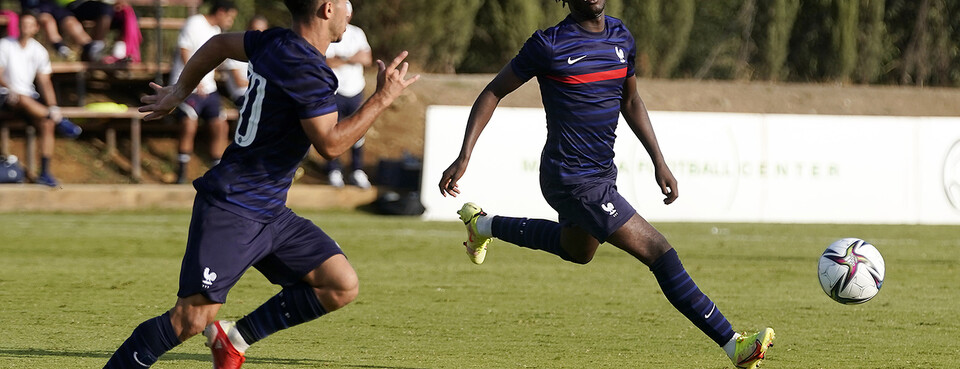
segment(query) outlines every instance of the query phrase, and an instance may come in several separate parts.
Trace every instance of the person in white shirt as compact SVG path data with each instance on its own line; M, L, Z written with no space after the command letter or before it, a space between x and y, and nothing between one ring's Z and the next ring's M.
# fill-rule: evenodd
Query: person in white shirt
M33 180L37 183L54 187L59 185L50 170L50 163L54 150L55 139L54 135L55 131L71 138L76 138L81 133L81 129L61 115L50 78L51 66L48 52L40 43L33 38L39 31L38 19L30 13L25 13L20 16L20 33L18 38L0 38L0 109L9 110L22 115L36 125L40 133L41 171ZM42 95L36 90L35 81L39 84Z
M204 76L197 88L177 109L177 115L180 121L180 129L178 151L179 168L176 183L186 183L188 175L188 166L194 150L194 142L200 117L204 120L209 127L211 139L209 146L209 153L211 160L211 166L217 165L229 142L229 126L222 110L214 74L211 72ZM171 70L169 84L175 84L188 60L207 41L214 36L220 34L222 30L231 28L237 13L237 8L234 2L229 0L214 0L207 14L198 14L187 18L184 26L180 32L177 43L178 47Z
M339 82L339 87L335 96L340 120L347 118L359 109L363 102L363 91L365 87L364 67L372 65L372 54L370 46L362 29L349 23L352 18L353 10L351 2L347 0L348 24L341 41L330 44L325 54L328 64L333 70ZM362 169L363 163L363 150L364 138L360 138L351 149L352 162L349 180L353 184L362 188L370 188L370 183L368 177ZM328 162L328 178L331 185L338 187L344 187L344 177L340 160L336 158Z

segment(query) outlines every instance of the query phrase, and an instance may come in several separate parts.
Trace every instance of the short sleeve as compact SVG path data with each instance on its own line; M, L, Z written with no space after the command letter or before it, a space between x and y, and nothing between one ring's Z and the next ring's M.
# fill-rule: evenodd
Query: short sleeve
M206 20L203 16L192 16L187 22L179 34L177 43L178 48L190 50L192 52L194 52L202 46L208 39L210 32L205 24Z
M297 101L299 108L297 114L300 119L306 119L321 116L338 111L335 98L335 93L338 87L338 83L331 69L325 65L314 65L314 70L310 71L306 71L302 74L304 78L299 78L285 86L286 91Z
M636 47L636 43L632 35L630 35L628 45L631 45L628 49L627 64L627 76L635 76L636 72L635 71Z
M31 57L34 59L33 62L37 69L37 74L46 74L48 75L52 73L52 68L50 60L48 51L38 42L34 40L31 44Z
M5 39L1 40L0 41L0 69L6 69L8 66L8 59L7 55L9 55L9 51L5 48L7 48L7 43Z
M258 30L251 31L246 31L244 34L244 46L245 52L249 60L254 59L254 56L257 55L260 49L260 41L263 36L263 32Z
M49 55L45 49L41 49L43 50L37 53L37 74L46 74L48 75L52 73L52 68L50 60Z
M358 34L357 47L358 51L370 51L371 49L364 31L362 29L358 28L357 27Z
M516 55L510 64L513 71L521 80L526 81L533 77L545 74L548 70L553 54L546 39L542 31L537 31L526 41L517 56Z
M192 35L195 22L194 23L195 18L190 18L187 22L182 30L179 32L177 42L177 47L181 49L196 50L196 43Z

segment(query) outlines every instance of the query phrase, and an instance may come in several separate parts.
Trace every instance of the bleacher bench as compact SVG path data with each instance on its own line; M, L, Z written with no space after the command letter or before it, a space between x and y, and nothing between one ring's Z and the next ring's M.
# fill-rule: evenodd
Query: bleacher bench
M61 114L68 119L95 119L127 122L129 126L131 177L136 183L142 179L141 155L142 119L145 114L141 113L134 107L130 107L126 111L110 112L94 111L81 107L61 107ZM25 129L26 157L24 161L28 173L33 176L36 172L36 129L19 118L7 112L0 112L0 154L9 155L10 129ZM106 124L104 129L105 135L106 154L112 154L117 152L116 125L112 124ZM236 121L240 115L236 109L223 109L228 121Z

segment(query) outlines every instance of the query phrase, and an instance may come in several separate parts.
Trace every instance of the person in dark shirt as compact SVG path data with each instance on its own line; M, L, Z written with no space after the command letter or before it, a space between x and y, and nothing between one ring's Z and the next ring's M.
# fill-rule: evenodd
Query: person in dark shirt
M458 212L467 229L468 238L464 245L470 260L477 264L483 263L490 240L496 238L524 247L546 251L568 261L581 264L589 263L601 243L608 242L634 256L652 271L667 299L696 326L722 348L737 367L755 368L763 358L774 337L774 331L769 328L752 335L738 335L717 307L698 287L685 270L676 252L663 236L638 213L619 193L616 186L617 170L614 160L615 131L621 114L649 154L655 167L655 178L665 196L664 203L671 204L678 196L677 183L662 155L645 106L638 93L634 72L636 55L634 38L621 21L604 15L605 0L562 0L570 9L570 15L555 26L533 34L515 57L484 89L473 105L459 156L443 173L439 185L442 195L460 195L457 181L463 176L477 140L501 99L535 76L538 80L547 120L547 137L540 162L540 185L544 198L558 213L559 222L544 220L487 215L477 204L467 202Z

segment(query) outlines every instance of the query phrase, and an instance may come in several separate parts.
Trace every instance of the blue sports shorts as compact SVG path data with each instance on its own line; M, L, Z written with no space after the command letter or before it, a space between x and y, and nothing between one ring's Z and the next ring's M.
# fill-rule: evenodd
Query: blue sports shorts
M186 297L201 293L213 302L225 303L227 294L249 267L254 266L272 283L286 287L300 282L302 278L332 256L343 253L338 244L313 223L288 209L269 223L262 223L242 217L216 206L199 193L195 200L186 249L181 268L178 297Z
M224 116L221 107L221 101L219 93L214 92L205 96L194 93L187 97L187 99L177 107L176 114L178 118L188 117L192 119L200 119L209 120Z
M611 235L628 221L637 212L617 191L615 179L599 179L575 185L564 185L541 176L541 191L548 204L558 212L560 224L564 226L574 225L584 229L602 243Z

